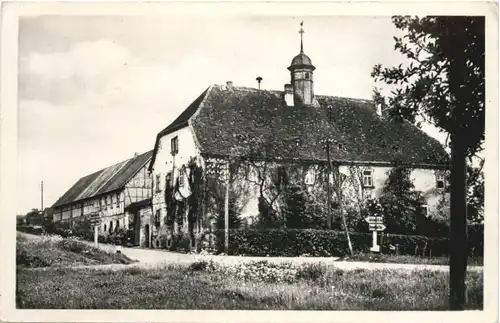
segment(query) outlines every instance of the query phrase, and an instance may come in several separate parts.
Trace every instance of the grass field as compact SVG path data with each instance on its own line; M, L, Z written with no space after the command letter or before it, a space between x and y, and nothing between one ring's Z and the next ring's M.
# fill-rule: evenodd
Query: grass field
M390 255L384 254L362 253L358 253L348 257L344 259L338 259L341 261L361 261L365 262L388 263L410 264L433 265L449 265L449 257L425 257L406 255ZM470 266L483 266L483 257L479 258L469 258L467 264Z
M18 281L16 299L18 308L83 309L247 309L262 310L446 310L448 301L448 273L424 270L413 271L397 270L363 270L342 271L331 266L309 265L293 266L278 268L262 262L248 267L208 269L204 263L187 266L173 265L168 267L148 269L133 267L120 270L76 269L48 268L49 270L18 269L17 276ZM483 309L483 272L470 272L467 276L468 300L467 309Z
M94 248L85 243L73 238L63 238L59 236L39 236L17 233L16 250L16 263L18 268L57 267L84 265L117 264L129 264L134 262L123 254L110 253Z

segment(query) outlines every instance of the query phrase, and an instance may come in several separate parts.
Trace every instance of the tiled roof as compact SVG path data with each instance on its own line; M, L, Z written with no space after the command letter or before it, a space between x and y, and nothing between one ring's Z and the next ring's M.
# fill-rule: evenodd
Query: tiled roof
M151 206L152 201L151 198L147 198L136 202L134 202L128 205L125 209L130 210L135 210L143 208L149 206Z
M187 126L189 120L194 114L198 109L202 101L209 89L208 87L204 92L185 109L179 116L164 129L158 133L156 139L151 162L149 166L149 170L151 170L154 164L159 142L160 138L168 134Z
M86 199L123 188L130 179L132 177L149 161L152 155L153 151L149 151L140 155L100 170L94 173L81 178L61 197L56 202L52 207L58 207L75 202Z
M402 123L386 120L378 116L373 101L366 100L316 95L319 106L301 106L287 107L281 91L270 91L241 87L228 88L218 85L213 85L196 100L197 106L192 104L182 115L188 118L193 129L202 154L224 156L233 155L296 160L327 161L326 149L323 142L328 138L334 141L330 150L331 160L339 162L392 162L396 159L410 164L445 165L448 161L448 156L441 144L410 123L406 122ZM159 134L157 140L165 133L168 128Z

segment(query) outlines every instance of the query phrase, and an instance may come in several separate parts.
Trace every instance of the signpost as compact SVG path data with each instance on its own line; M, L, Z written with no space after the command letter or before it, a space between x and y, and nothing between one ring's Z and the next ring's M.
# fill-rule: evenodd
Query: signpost
M90 223L93 227L94 225L94 244L97 249L98 245L98 227L100 226L101 222L101 220L98 212L95 212L91 214L90 221Z
M380 252L380 245L378 245L377 240L377 232L380 231L384 231L386 227L383 223L383 217L379 216L369 216L365 218L365 220L369 225L369 230L372 231L372 248L369 250L375 252Z

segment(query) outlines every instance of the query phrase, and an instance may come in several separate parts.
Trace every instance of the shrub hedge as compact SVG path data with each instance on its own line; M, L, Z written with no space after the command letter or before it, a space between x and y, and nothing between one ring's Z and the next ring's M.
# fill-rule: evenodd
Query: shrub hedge
M346 233L342 231L303 229L247 229L241 230L231 229L229 233L229 248L228 253L234 255L268 256L298 256L302 255L317 256L335 256L340 257L349 255ZM449 240L445 238L439 238L413 235L379 234L379 241L382 253L391 253L403 255L436 256L447 256L449 252ZM354 251L359 252L368 252L372 244L372 233L351 232L350 236ZM215 231L216 239L214 247L220 253L224 251L224 230ZM481 239L469 239L475 256L478 252L482 253Z

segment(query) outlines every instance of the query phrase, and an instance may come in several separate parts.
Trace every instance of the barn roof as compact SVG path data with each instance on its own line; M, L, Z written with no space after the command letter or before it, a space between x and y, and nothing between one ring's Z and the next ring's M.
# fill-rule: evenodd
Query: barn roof
M126 184L151 158L153 151L149 151L132 158L113 165L81 178L62 196L56 201L52 207L58 207L114 191L123 188Z
M235 86L228 88L218 85L212 85L205 91L181 114L184 126L191 125L201 153L207 155L226 156L230 155L279 159L326 161L325 139L331 139L330 157L335 162L392 162L396 160L410 164L443 165L448 164L448 156L443 147L439 142L408 122L400 122L388 120L378 115L373 101L332 96L316 95L318 106L286 106L283 91L271 91ZM174 122L158 134L156 146L160 137L177 129L179 123ZM149 167L153 166L155 155Z

